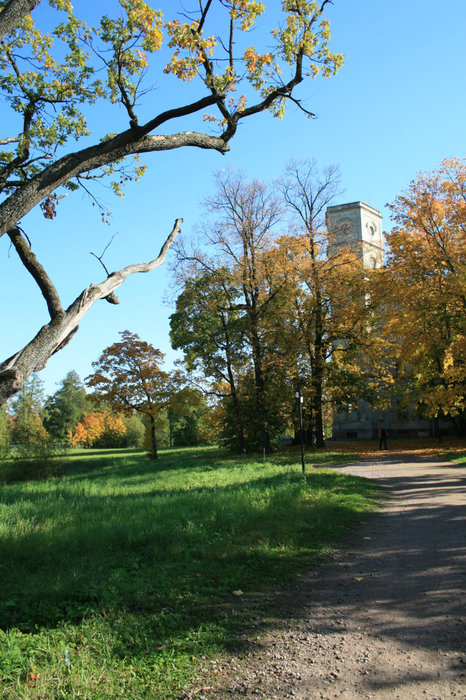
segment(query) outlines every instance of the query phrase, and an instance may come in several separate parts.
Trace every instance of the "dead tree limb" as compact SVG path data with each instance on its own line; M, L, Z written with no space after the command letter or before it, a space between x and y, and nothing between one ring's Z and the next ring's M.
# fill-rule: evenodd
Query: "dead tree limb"
M182 223L182 219L177 219L171 232L163 244L158 256L149 262L130 265L109 275L104 281L96 285L92 284L84 290L66 310L57 307L59 303L52 303L51 289L44 287L43 292L51 312L51 321L42 327L34 338L18 352L0 364L0 405L4 403L20 389L25 379L34 372L44 368L49 358L67 344L76 331L80 322L97 300L105 299L115 304L115 290L119 288L128 277L136 273L147 273L164 263L169 248L178 234Z

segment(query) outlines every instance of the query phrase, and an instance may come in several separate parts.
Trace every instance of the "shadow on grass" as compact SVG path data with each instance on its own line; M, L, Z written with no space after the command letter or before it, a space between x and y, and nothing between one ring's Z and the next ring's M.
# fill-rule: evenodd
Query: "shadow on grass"
M152 477L169 470L191 470L193 466L204 471L218 468L222 459L239 461L242 457L237 457L225 450L214 447L201 447L199 448L166 448L159 451L159 456L158 460L152 460L145 451L135 448L128 448L115 450L109 449L99 449L71 451L68 455L68 464L66 473L70 478L77 479L84 477L88 479L96 479L105 478L111 473L118 469L118 475L130 477L146 474Z
M86 466L76 463L67 479L40 485L42 489L3 489L3 509L11 507L8 532L0 540L0 575L2 579L2 598L0 604L0 626L5 630L12 627L28 632L97 617L111 625L114 654L142 655L178 641L191 654L199 653L199 630L209 629L210 643L227 649L240 620L247 621L248 609L237 609L235 591L258 591L262 586L284 584L318 556L334 547L360 520L376 490L375 484L336 472L282 473L266 476L255 473L243 483L221 486L209 484L169 490L154 488L152 464L129 452L117 474L121 490L100 491L99 475L103 482L113 468L99 463L108 453L93 458L98 467L88 474ZM202 472L198 455L192 452L190 460ZM136 490L124 490L124 480L131 482ZM223 466L232 459L226 452L220 461Z

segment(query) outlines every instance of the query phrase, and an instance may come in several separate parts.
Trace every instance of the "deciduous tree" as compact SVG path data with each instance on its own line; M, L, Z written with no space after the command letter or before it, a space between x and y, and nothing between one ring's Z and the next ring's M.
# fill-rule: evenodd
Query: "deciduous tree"
M197 264L194 277L184 279L182 291L176 301L176 312L170 316L170 335L173 349L183 349L186 366L195 382L197 376L199 384L207 381L206 391L220 398L231 400L234 425L234 439L240 452L245 452L245 417L241 407L238 389L238 378L241 368L244 368L244 334L245 330L240 313L235 307L241 292L233 284L233 280L227 269L212 270Z
M139 336L128 331L121 331L121 341L113 344L104 350L98 360L92 363L96 371L85 379L86 383L93 391L92 396L98 401L102 401L117 411L138 411L147 418L149 425L151 450L150 455L153 460L157 458L156 420L167 403L169 391L169 375L160 368L164 355L150 344L141 340Z
M466 355L466 162L456 158L444 160L436 171L420 174L391 206L392 216L395 226L387 236L389 246L388 267L384 280L387 321L386 333L394 339L399 355L399 391L404 393L408 403L417 403L421 413L431 418L446 416L454 420L460 429L464 430Z
M273 271L274 258L268 255L273 247L277 224L282 216L280 202L269 186L262 182L255 180L248 182L243 174L228 171L217 174L217 189L215 194L206 201L206 208L212 219L205 223L202 232L203 245L209 246L209 252L205 255L182 254L185 260L194 261L198 269L214 273L222 282L225 296L218 320L222 326L227 314L237 314L236 327L242 335L234 341L237 347L240 342L243 367L248 360L253 376L254 411L249 423L257 427L258 438L256 442L262 450L271 451L267 394L268 363L264 316L268 313L282 281ZM232 386L229 376L227 382Z
M12 132L0 135L0 189L3 199L0 205L0 235L8 235L21 260L38 285L48 307L50 322L42 327L30 343L0 364L0 402L14 394L29 374L43 367L51 355L67 344L83 316L99 298L116 304L115 291L131 273L149 271L161 263L181 224L178 219L159 256L150 263L130 266L83 290L66 310L50 277L32 251L19 222L32 208L40 204L46 218L53 219L62 192L88 187L94 177L110 176L117 195L127 177L141 177L141 165L127 161L142 154L186 147L212 149L225 154L242 121L267 109L280 118L288 99L299 105L293 91L306 75L334 75L343 59L329 50L329 24L322 14L330 1L284 0L277 18L257 0L203 0L191 14L179 3L167 19L143 0L120 0L121 16L111 8L94 28L75 16L70 0L49 0L53 10L41 19L52 22L47 33L39 31L33 19L40 16L42 5L34 0L12 0L1 3L0 22L0 87L15 124ZM122 131L89 135L86 118L99 100L124 108L129 126ZM166 99L160 112L149 103L143 77L153 72L171 92L174 78L180 81L170 105ZM262 48L250 44L251 28L270 19L272 32ZM190 116L194 130L165 132L167 125ZM202 116L216 131L197 130ZM72 141L79 141L78 150L72 151ZM182 83L194 84L183 93ZM175 13L179 6L182 20ZM32 16L27 13L37 5Z
M293 329L295 337L290 349L294 346L298 352L293 366L298 374L294 381L305 381L307 385L310 435L311 441L319 447L324 446L323 421L323 392L328 360L331 354L333 340L329 331L329 322L331 311L330 277L339 265L337 260L328 260L328 236L325 226L325 214L327 207L339 193L340 183L338 169L332 165L320 171L315 161L292 161L287 168L286 175L281 184L282 196L291 215L291 229L294 236L284 240L291 265L288 274L287 293L290 297L288 307L292 315L285 327ZM304 370L298 356L305 357L304 366L308 367L307 377L298 376Z
M43 416L44 394L43 383L37 375L33 375L23 386L12 406L13 423L11 433L11 439L12 443L24 446L38 447L48 442L49 436L43 424Z
M68 430L68 438L70 445L76 447L80 446L91 447L121 447L123 439L127 431L125 423L122 416L113 414L107 410L87 412L82 418L73 428Z
M70 371L62 381L58 390L46 400L44 409L45 411L44 424L52 439L61 441L66 439L68 432L74 428L89 407L86 398L86 391L84 386L78 375L75 371Z

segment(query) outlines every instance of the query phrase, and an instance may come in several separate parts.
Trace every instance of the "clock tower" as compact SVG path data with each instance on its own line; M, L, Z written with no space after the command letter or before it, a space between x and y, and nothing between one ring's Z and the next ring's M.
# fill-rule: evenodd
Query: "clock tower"
M382 216L379 211L361 202L356 202L327 207L326 222L329 236L328 251L329 258L337 254L340 249L349 250L356 254L361 263L362 270L382 268L383 264ZM356 396L349 403L335 408L333 415L333 439L376 439L380 426L384 425L390 437L428 437L431 429L429 421L416 417L413 411L405 409L400 413L396 400L384 410L371 408L369 404Z
M355 253L361 261L363 267L367 269L379 268L383 266L382 218L381 212L359 201L351 203L327 207L326 222L330 238L329 247L329 256L336 253L338 249L344 247Z

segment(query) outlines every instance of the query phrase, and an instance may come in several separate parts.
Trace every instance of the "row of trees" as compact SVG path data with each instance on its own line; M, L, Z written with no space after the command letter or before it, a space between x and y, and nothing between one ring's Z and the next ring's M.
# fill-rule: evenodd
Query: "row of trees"
M319 171L314 163L291 163L283 180L272 187L228 171L218 177L216 194L205 205L211 216L199 231L199 241L190 248L178 244L175 273L181 289L171 321L172 346L183 350L190 384L178 369L167 374L162 368L163 354L133 333L122 331L120 341L106 348L93 365L95 370L86 380L90 397L75 373L70 372L56 393L44 402L36 377L23 388L10 413L0 415L0 440L20 443L50 439L89 446L117 446L140 443L145 429L149 454L156 460L158 439L178 445L217 441L220 437L241 450L258 447L270 452L273 440L296 427L295 390L306 396L307 438L318 447L324 445L324 424L333 406L363 398L374 406L400 405L428 418L451 418L459 432L464 431L465 405L465 304L466 165L461 160L446 160L436 173L422 174L391 207L395 226L387 236L388 252L385 266L375 269L363 268L359 252L337 243L326 229L322 215L340 188L336 168ZM289 229L282 231L288 213Z
M188 369L198 374L198 382L222 399L230 435L241 451L252 445L270 452L273 437L290 431L296 410L294 396L298 386L307 399L308 437L313 444L323 446L325 403L338 401L353 391L361 372L355 357L375 344L367 329L374 304L365 304L370 278L361 273L361 266L356 254L333 244L324 222L325 209L339 191L338 171L333 167L320 172L314 163L291 163L284 180L272 187L257 181L249 182L240 174L230 173L218 175L217 194L205 204L212 218L201 230L197 248L189 250L179 245L177 276L182 287L171 322L172 345L183 350ZM286 215L291 222L288 231L283 231Z
M45 398L42 383L36 374L26 382L16 398L6 407L0 408L0 448L7 453L13 445L16 452L27 454L34 459L36 450L56 446L113 447L146 446L151 457L157 458L156 434L163 445L191 445L213 441L215 430L211 412L201 394L181 384L180 372L174 373L178 383L176 389L169 375L158 368L157 363L163 357L153 347L126 331L122 333L122 342L107 348L95 365L100 368L86 380L87 387L100 388L89 394L75 371L69 372L53 395ZM118 351L115 355L120 374L118 386L104 387L103 377L113 349ZM144 370L138 375L133 362ZM136 387L137 391L127 391L128 387ZM166 379L168 384L157 383ZM130 366L125 367L123 357ZM151 356L143 354L145 349Z
M183 350L187 367L203 389L220 399L226 433L241 451L252 445L270 451L272 438L287 432L295 422L294 394L298 386L306 398L309 441L323 446L326 408L363 398L374 406L403 405L423 416L451 418L458 430L464 430L465 324L465 163L450 159L434 174L421 175L391 207L395 228L387 235L388 253L384 268L363 270L360 254L337 244L325 227L324 211L339 190L338 173L333 167L320 172L314 163L292 163L284 179L272 187L231 172L218 175L216 195L204 205L211 217L200 230L198 244L190 249L178 244L176 274L181 289L171 321L172 346ZM282 231L288 214L288 231Z
M57 446L70 445L79 445L108 447L123 446L130 444L142 444L144 437L144 427L141 421L135 422L132 416L119 416L111 413L104 407L99 407L88 393L76 372L72 371L66 375L55 393L48 397L44 396L43 384L37 375L32 375L12 402L0 411L0 441L3 448L13 447L22 450L48 444Z

